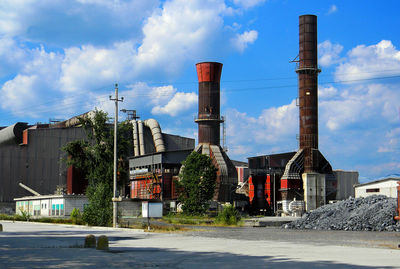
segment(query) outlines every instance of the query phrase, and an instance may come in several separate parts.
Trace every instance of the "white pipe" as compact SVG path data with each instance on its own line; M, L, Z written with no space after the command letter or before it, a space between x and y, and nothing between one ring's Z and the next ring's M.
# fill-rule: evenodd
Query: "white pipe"
M145 154L144 141L143 124L143 123L140 119L138 122L139 144L140 150L140 155L144 155Z
M138 127L137 122L136 120L132 120L131 123L133 127L133 135L134 151L134 156L138 156L140 155L139 153L138 136Z
M154 119L149 119L144 121L144 125L150 128L153 138L154 143L156 150L156 152L163 152L165 151L165 147L164 142L162 136L161 129L159 123Z
M30 192L36 196L40 196L40 194L27 186L22 183L19 183L19 186Z

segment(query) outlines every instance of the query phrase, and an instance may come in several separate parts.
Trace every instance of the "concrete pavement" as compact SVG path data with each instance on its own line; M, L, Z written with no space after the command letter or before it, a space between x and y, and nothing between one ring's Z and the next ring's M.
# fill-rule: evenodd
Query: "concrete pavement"
M149 267L170 268L312 268L400 268L400 250L383 246L379 248L366 246L362 247L320 244L313 242L291 242L276 240L252 240L206 237L200 232L194 234L186 233L175 233L171 234L149 233L138 230L99 228L80 226L0 221L3 225L3 230L0 234L0 268L145 268ZM110 251L100 251L82 248L84 237L89 234L93 234L97 237L101 235L108 235L110 242ZM265 228L251 228L259 229L260 233L271 231Z

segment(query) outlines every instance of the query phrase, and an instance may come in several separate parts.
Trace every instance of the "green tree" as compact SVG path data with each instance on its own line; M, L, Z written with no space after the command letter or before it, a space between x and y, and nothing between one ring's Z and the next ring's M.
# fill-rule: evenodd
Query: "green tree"
M192 152L183 163L182 169L177 182L177 189L179 193L179 199L182 203L182 209L185 215L199 215L203 214L208 210L210 202L215 192L216 176L217 169L215 167L212 163L210 157L196 152Z
M93 117L88 117L80 118L81 125L86 131L88 139L74 141L65 145L63 149L69 156L66 164L71 165L84 171L86 180L89 182L86 191L89 202L83 213L83 220L91 225L108 226L112 220L112 204L111 199L113 195L112 191L113 187L113 145L114 141L113 128L108 122L108 117L106 112L96 110ZM120 161L118 168L118 185L125 184L128 174L126 161L131 149L131 125L126 122L118 124L118 154Z

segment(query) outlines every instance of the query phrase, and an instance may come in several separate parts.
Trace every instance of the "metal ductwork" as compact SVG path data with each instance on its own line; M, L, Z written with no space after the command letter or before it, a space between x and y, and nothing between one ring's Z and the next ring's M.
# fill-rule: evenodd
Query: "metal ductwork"
M139 141L140 155L144 155L145 154L144 139L143 127L143 123L140 119L137 123L138 123L138 127Z
M160 126L158 122L154 119L148 119L143 122L144 126L149 127L151 131L154 143L156 150L156 152L163 152L166 150L165 147L162 135Z
M134 153L134 156L139 156L140 154L139 150L138 133L138 125L136 120L132 120L131 122L132 126L133 134Z
M296 71L298 75L299 86L299 105L300 127L300 133L299 137L300 143L299 148L304 150L304 172L311 172L315 171L319 164L312 161L317 159L313 157L313 149L318 149L318 75L321 71L318 66L317 39L317 17L314 15L303 15L299 17L299 60Z
M22 142L22 136L23 130L27 128L27 123L18 122L5 128L0 130L0 145L5 144L17 143L18 144Z

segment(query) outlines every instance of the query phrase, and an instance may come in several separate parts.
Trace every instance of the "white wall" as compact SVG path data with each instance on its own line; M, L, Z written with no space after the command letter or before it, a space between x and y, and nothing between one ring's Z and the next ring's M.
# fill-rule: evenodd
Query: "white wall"
M397 198L397 180L392 180L388 181L380 182L362 186L357 186L355 189L355 196L356 198L361 197L365 197L375 195L385 195L392 198ZM375 189L379 190L376 192L374 191L372 192L370 191Z

